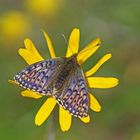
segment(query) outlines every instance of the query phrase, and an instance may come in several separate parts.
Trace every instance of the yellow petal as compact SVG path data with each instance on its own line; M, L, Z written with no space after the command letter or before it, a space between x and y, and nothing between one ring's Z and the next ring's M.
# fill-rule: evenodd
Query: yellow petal
M28 38L24 40L24 42L26 49L30 51L34 56L35 57L39 60L38 61L44 60L43 59L41 55L40 55L38 51L35 47L33 43L30 39L29 40Z
M68 131L71 125L72 117L70 113L66 110L64 110L60 105L59 110L59 120L60 126L62 131Z
M89 70L86 72L85 71L85 75L86 77L90 76L96 72L104 63L112 57L112 55L110 53L105 55L98 61L98 63Z
M99 38L98 38L94 40L90 43L81 51L79 53L77 57L77 60L80 65L81 65L93 54L94 54L99 47L101 43Z
M35 124L39 126L43 123L44 123L44 122L49 116L54 108L56 104L56 102L54 98L53 97L49 97L46 101L41 107L37 113L35 119Z
M22 58L27 62L27 64L31 65L31 64L41 61L42 59L41 60L37 58L34 54L35 53L31 53L29 50L25 49L19 49L18 53L19 53Z
M90 116L88 115L87 117L81 118L79 119L85 123L89 123L90 121Z
M79 29L75 28L75 30L74 28L70 35L69 40L68 49L67 50L66 57L69 57L74 54L78 52L79 47L80 33Z
M43 97L36 92L34 92L29 90L25 90L21 92L21 94L22 96L36 99Z
M48 47L48 48L50 52L51 58L55 58L56 57L55 52L53 48L53 45L51 39L48 34L44 31L42 30L46 40Z
M12 80L8 80L8 82L12 84L19 85L16 81Z
M86 78L87 80L87 82L90 88L110 88L114 87L118 85L118 79L117 78L107 77L90 77Z
M89 97L90 109L91 109L96 112L99 112L101 110L101 106L95 97L90 93L89 92Z

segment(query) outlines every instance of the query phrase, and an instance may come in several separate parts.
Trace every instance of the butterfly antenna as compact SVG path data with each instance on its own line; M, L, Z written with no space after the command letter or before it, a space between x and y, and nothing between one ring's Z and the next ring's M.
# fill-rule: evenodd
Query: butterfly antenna
M68 44L68 42L64 34L62 32L61 35L64 39L67 46ZM69 47L72 54L74 54L71 48Z
M64 39L66 44L68 44L68 42L64 34L62 32L61 35Z

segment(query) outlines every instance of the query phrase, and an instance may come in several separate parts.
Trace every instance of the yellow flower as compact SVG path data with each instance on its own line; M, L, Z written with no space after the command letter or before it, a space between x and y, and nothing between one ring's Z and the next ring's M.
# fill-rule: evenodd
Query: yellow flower
M28 10L36 16L48 18L49 17L55 16L53 15L57 14L58 11L61 6L62 6L63 0L29 0L31 1L27 0L25 2L25 4Z
M0 21L1 32L0 33L1 39L3 36L3 41L6 42L4 39L7 38L8 40L8 44L10 40L11 43L12 42L13 42L21 37L22 37L27 34L27 31L29 31L30 26L28 21L26 17L20 12L16 11L9 11L5 13L1 16Z
M66 54L66 58L74 54L71 53L78 53L77 60L80 65L81 65L99 48L100 44L100 39L98 39L94 40L90 43L82 50L78 54L80 35L80 30L75 28L70 35L68 47ZM109 53L104 56L100 59L98 63L85 73L85 77L87 82L88 87L93 88L110 88L116 86L118 83L118 79L110 77L94 77L92 76L101 66L104 63L113 56ZM40 55L39 53L30 39L27 39L24 41L26 49L21 48L19 49L19 53L28 64L30 65L34 63L39 61L44 60ZM35 124L39 126L47 119L56 105L56 100L52 97L48 97L46 101L41 107L38 112L35 118ZM59 106L59 121L62 131L66 131L69 130L70 126L71 126L72 118L71 114L66 110ZM98 112L102 109L99 103L94 96L90 93L89 94L89 99L90 103L89 105L91 110ZM47 42L51 57L54 58L56 57L53 47L52 41L51 40L47 33L44 32L45 37ZM42 97L42 96L32 91L26 90L24 90L21 94L22 96L29 97L37 99ZM84 123L88 123L90 121L90 117L88 114L88 116L84 118L80 118Z

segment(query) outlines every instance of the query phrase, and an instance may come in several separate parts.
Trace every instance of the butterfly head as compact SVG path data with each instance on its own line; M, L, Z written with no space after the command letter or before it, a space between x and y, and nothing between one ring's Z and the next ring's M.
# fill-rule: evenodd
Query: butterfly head
M68 58L68 63L70 63L74 65L78 65L77 58L78 53L76 53L74 54Z

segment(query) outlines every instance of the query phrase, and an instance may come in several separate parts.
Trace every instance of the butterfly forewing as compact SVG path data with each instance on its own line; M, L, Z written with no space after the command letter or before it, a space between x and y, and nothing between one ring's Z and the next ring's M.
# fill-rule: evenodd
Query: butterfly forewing
M57 74L59 70L61 65L63 65L64 61L63 58L58 58L54 59L49 59L39 62L38 62L27 67L23 70L18 73L14 78L15 81L22 87L26 89L32 90L41 93L39 94L43 94L48 95L52 93L53 88L50 84L53 80Z

